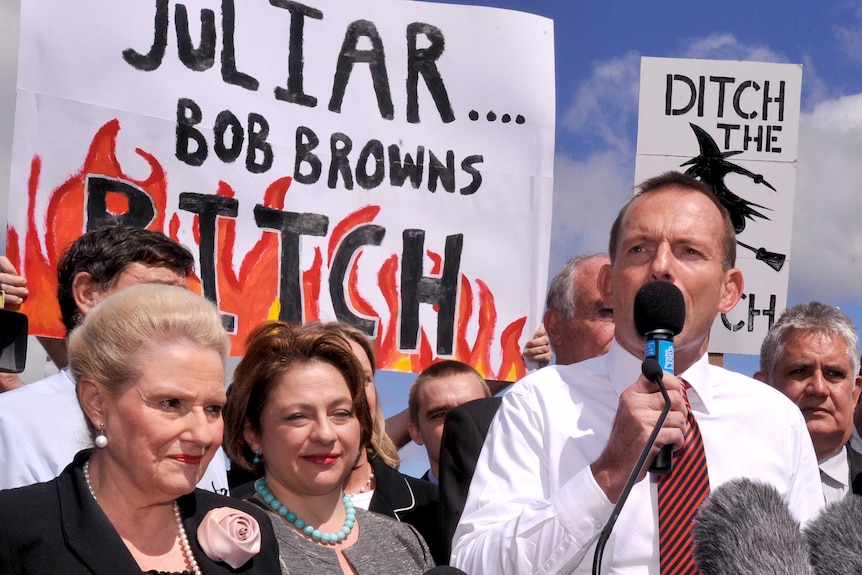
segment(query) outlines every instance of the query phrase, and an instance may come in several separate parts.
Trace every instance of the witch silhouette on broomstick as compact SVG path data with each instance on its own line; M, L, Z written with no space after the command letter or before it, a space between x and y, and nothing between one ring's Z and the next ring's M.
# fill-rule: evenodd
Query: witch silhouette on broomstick
M756 184L762 184L775 191L774 187L762 177L726 159L742 152L740 151L730 151L722 152L711 136L702 127L689 123L698 141L701 154L685 162L680 166L691 166L684 172L711 186L718 200L730 213L731 221L737 235L743 231L748 220L755 221L756 218L771 220L757 209L770 210L770 208L748 201L733 193L727 186L724 179L727 174L734 173L748 177ZM787 257L783 254L771 252L762 247L755 248L737 240L737 244L755 253L755 258L765 263L776 271L780 271Z

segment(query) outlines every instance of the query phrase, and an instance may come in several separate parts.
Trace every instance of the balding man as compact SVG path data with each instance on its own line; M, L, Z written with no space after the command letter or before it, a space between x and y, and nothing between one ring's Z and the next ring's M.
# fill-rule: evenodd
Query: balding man
M548 291L544 325L558 365L572 364L607 353L613 339L613 313L601 297L598 288L598 278L600 269L611 261L606 254L589 254L572 257L552 280ZM476 464L490 424L501 402L500 396L484 400L472 401L450 410L446 417L439 456L441 507L443 517L441 538L446 545L450 545L465 502ZM492 382L492 392L498 392L501 387L498 382Z
M804 421L797 407L780 393L749 378L708 364L709 334L717 314L731 311L743 293L743 277L735 266L736 238L730 216L707 185L681 173L671 172L644 182L620 211L612 227L609 244L611 263L600 270L598 286L604 300L614 311L614 342L607 354L568 366L550 366L525 377L506 394L489 430L485 448L481 452L453 544L451 564L471 574L588 572L597 542L644 448L648 449L647 466L665 444L675 449L673 470L657 479L645 480L647 468L641 468L603 553L604 571L622 574L695 574L690 521L711 487L741 476L770 483L780 491L799 522L815 517L823 505L815 456ZM671 401L671 410L652 445L646 444L665 404L657 385L641 373L645 341L636 326L633 311L636 292L652 281L670 282L680 290L686 309L684 327L674 339L676 372L661 375Z

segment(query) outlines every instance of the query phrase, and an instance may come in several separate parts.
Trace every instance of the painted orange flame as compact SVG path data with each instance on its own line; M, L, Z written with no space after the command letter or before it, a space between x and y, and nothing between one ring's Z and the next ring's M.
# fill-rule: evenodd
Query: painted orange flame
M95 135L81 169L51 192L42 225L37 225L36 202L43 160L37 155L32 159L28 189L27 228L25 232L25 246L21 246L19 231L10 225L7 230L7 254L28 279L31 294L22 309L28 315L32 333L63 338L64 332L56 299L57 286L56 269L62 251L85 230L86 180L91 173L129 182L149 194L156 208L156 216L148 229L165 232L167 212L167 176L159 161L141 149L134 150L148 163L150 175L139 181L124 173L116 155L116 141L120 128L119 122L114 120L104 125ZM260 322L273 315L278 300L279 238L275 231L261 231L261 237L245 255L237 272L233 264L236 239L236 222L230 218L219 218L217 225L216 282L220 311L236 316L236 332L232 337L232 354L242 355L247 334ZM525 368L518 344L527 318L519 318L504 328L500 339L501 357L496 360L491 356L496 330L497 315L493 293L483 281L475 280L478 296L474 297L473 283L462 273L460 281L460 298L456 321L456 340L453 358L473 365L485 378L512 381L524 376ZM443 358L436 357L425 330L421 329L418 351L402 351L398 345L398 324L400 301L397 278L400 262L395 253L386 259L377 274L378 286L386 306L387 317L383 317L359 291L360 250L348 270L347 293L351 305L359 314L378 320L377 348L379 369L418 372ZM315 248L311 268L302 271L303 310L306 321L319 320L324 259L320 248ZM348 215L334 226L327 246L326 265L329 269L336 248L343 237L358 226L370 223L380 212L380 206L365 206ZM292 181L291 177L282 177L272 182L265 191L264 206L281 210ZM108 196L108 210L119 215L129 209L123 195ZM175 240L179 238L182 224L176 212L169 219L166 233ZM471 343L468 338L468 324L473 317L474 305L478 305L477 334ZM428 251L432 276L441 272L442 256ZM232 198L236 194L227 182L220 182L215 194ZM199 218L194 216L192 230L195 241L200 243ZM201 279L192 276L189 282L190 288L201 294Z
M32 332L53 337L64 337L65 331L61 322L57 294L56 266L61 254L84 230L85 186L88 175L96 174L127 181L146 191L155 203L156 216L147 229L162 231L164 225L167 191L165 172L154 157L140 149L135 150L149 165L151 173L145 180L136 180L123 172L116 155L116 138L121 126L116 119L105 124L95 135L81 169L51 193L43 222L44 236L40 235L36 219L36 198L40 182L42 160L39 156L33 157L28 184L28 207L24 257L21 262L16 230L10 227L8 235L11 249L14 238L15 249L9 252L20 265L19 269L28 279L30 294L22 310L28 315ZM115 196L109 198L108 208L113 211L122 209Z

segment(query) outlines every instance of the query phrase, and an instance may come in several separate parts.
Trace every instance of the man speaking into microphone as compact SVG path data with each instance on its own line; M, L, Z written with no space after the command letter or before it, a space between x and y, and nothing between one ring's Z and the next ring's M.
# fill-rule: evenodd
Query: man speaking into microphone
M604 548L600 573L677 575L696 573L691 553L690 519L709 490L737 476L772 483L802 523L817 515L823 503L816 460L805 423L797 407L782 394L747 377L708 364L709 332L717 313L730 312L744 291L742 273L735 268L736 236L728 214L705 184L675 171L645 181L620 211L611 229L609 248L611 263L601 270L598 283L602 297L615 314L615 336L609 354L568 366L553 366L537 371L516 384L506 396L490 428L454 539L451 564L471 574L591 573L595 545L618 500L666 403L657 385L641 374L645 340L635 323L634 298L643 286L654 281L672 282L681 292L685 313L681 331L673 338L674 372L661 376L672 405ZM672 470L664 474L646 472L661 447L669 445L674 452Z

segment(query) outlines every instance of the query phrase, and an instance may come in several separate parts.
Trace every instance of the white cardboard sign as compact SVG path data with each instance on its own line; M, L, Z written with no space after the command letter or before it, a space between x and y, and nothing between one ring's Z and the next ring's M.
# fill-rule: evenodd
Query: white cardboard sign
M233 354L241 354L247 332L267 317L296 322L342 319L376 337L381 368L417 372L439 358L455 358L472 364L487 378L514 380L525 372L519 350L541 319L550 243L554 133L553 26L549 19L503 10L417 2L317 0L299 3L280 0L149 2L30 0L22 4L20 60L7 244L10 255L30 281L31 295L26 308L34 334L63 336L56 304L56 264L62 250L84 231L117 221L164 232L190 248L198 262L191 286L217 303L233 336Z
M710 184L731 215L737 234L737 267L743 271L745 287L742 299L732 311L717 317L711 333L710 352L759 354L762 339L786 306L796 173L802 69L801 65L692 59L642 58L641 65L636 183L669 170L685 171Z

